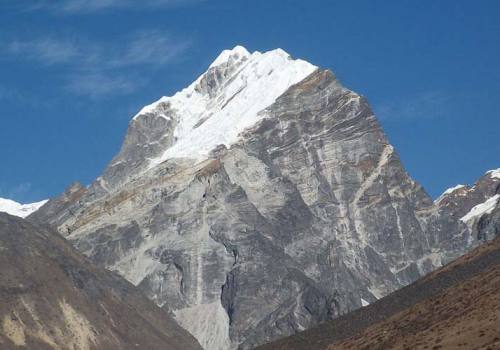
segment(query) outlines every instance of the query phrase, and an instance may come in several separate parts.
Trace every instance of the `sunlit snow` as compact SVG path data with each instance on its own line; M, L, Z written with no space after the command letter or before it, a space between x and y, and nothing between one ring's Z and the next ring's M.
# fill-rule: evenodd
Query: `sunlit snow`
M500 198L500 194L497 194L484 202L475 206L464 216L460 220L465 223L469 223L476 218L478 218L484 215L492 212L498 204Z
M488 171L487 174L489 174L491 178L500 179L500 168L497 169Z
M444 191L435 201L437 203L438 203L448 195L460 189L466 187L463 185L457 185L457 186L450 188Z
M245 129L252 126L266 115L264 109L274 103L276 99L293 85L301 81L315 71L317 67L305 61L298 59L294 60L285 51L278 49L263 53L259 52L249 53L244 47L237 46L232 50L224 50L211 65L211 69L223 65L235 65L235 71L222 82L224 88L219 90L218 95L211 97L199 90L199 85L206 73L189 86L171 97L163 97L156 102L143 108L134 118L136 119L147 113L154 113L155 109L161 102L170 103L171 109L175 111L176 120L177 124L174 131L175 143L157 158L150 160L150 168L170 158L185 158L204 159L218 145L223 144L228 146L236 142L240 133Z
M5 212L12 215L24 218L36 211L43 205L47 202L47 199L39 202L28 204L21 204L9 199L0 198L0 212Z

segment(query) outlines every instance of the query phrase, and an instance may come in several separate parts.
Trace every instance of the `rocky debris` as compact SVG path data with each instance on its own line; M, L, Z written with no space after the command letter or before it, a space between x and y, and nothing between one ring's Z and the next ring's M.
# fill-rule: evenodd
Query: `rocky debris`
M178 325L167 312L163 311L146 298L140 291L122 278L101 268L97 268L79 253L64 239L58 234L46 228L0 212L0 348L5 350L14 349L77 349L81 350L132 349L167 349L192 350L201 349L196 340Z

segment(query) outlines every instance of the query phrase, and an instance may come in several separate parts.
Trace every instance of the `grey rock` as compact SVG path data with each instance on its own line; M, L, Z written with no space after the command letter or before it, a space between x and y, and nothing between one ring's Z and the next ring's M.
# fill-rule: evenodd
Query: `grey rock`
M478 179L474 185L466 185L458 186L446 192L439 198L436 201L441 216L445 218L462 220L467 225L471 233L473 240L477 242L482 242L493 239L499 234L498 225L498 212L500 209L500 175L494 174L500 174L500 170L493 171L488 172ZM485 205L487 202L491 203L490 213L483 213L482 210L475 210ZM478 215L472 215L470 219L464 220L468 214L474 211L477 211Z
M157 157L175 142L176 111L165 105L135 118L131 123L122 149L105 171L80 197L57 212L41 209L36 218L53 225L93 261L117 272L142 289L156 304L173 310L178 322L195 336L206 350L247 349L308 328L358 308L412 282L471 248L478 242L468 227L441 205L435 204L420 185L406 173L395 150L388 141L365 99L342 86L330 70L318 70L290 88L265 110L266 116L242 134L236 144L216 147L205 160L170 159L152 168L148 167L147 158ZM239 62L209 69L196 88L210 98L215 98L228 79L237 79Z

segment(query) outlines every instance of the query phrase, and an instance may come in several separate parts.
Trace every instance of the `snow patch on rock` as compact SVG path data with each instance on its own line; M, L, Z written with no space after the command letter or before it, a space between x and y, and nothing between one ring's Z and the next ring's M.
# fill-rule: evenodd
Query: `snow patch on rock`
M449 188L442 193L435 201L435 203L439 203L442 200L447 196L458 190L467 187L464 185L459 184L457 186Z
M240 133L253 125L266 116L265 109L274 103L277 99L293 85L298 83L314 72L318 67L299 59L292 59L289 54L282 50L278 49L263 53L257 51L251 54L244 48L238 45L234 49L223 51L206 72L188 87L170 97L163 97L156 102L143 108L133 119L139 118L143 115L152 113L161 115L160 107L164 104L168 104L171 111L175 114L176 122L174 133L175 143L158 157L149 160L149 169L171 158L188 158L200 160L205 159L216 146L222 144L229 146L237 141ZM211 92L216 96L210 96L201 86L202 80L219 69L229 74L216 83L223 85L223 88Z
M133 117L133 121L134 120L143 115L155 113L157 110L160 104L165 103L163 102L168 102L168 97L163 96L158 100L154 102L151 104L145 106ZM160 113L157 113L157 115L161 116L166 119L168 119L166 116Z
M500 168L497 169L488 171L486 174L490 175L490 177L496 179L500 179Z
M500 199L500 193L490 198L484 202L475 206L464 216L460 220L465 223L469 225L473 223L477 217L479 218L486 214L490 214L497 206Z

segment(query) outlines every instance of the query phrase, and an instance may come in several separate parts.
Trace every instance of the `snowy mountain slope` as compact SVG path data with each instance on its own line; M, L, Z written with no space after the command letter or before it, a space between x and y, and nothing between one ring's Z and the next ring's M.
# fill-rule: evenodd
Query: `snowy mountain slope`
M199 161L208 158L210 151L220 144L228 147L238 141L240 133L266 117L266 108L273 104L277 98L293 85L299 82L315 71L318 67L299 59L293 59L285 51L278 49L263 53L257 51L250 54L244 47L237 46L231 50L224 50L209 68L188 87L169 97L164 97L140 110L134 117L130 124L126 139L119 154L115 157L102 177L101 182L103 188L126 182L133 176L143 173L168 159L179 158L187 158Z
M475 206L466 214L460 220L466 223L470 223L476 220L486 214L490 214L499 204L500 200L500 194L497 194L492 197L487 199L486 201Z
M435 201L442 216L450 216L458 219L467 225L473 237L477 239L486 240L495 238L500 232L495 233L495 229L485 223L490 221L491 217L495 217L500 210L500 169L488 171L476 181L475 185L461 185L446 191Z
M473 185L458 185L446 190L436 199L435 203L441 208L451 211L455 215L460 217L462 221L469 222L473 219L479 217L486 212L491 211L491 207L495 207L495 200L500 193L500 169L486 171Z
M435 203L439 204L441 201L449 195L450 195L454 193L461 193L459 194L464 195L467 193L467 189L465 185L462 185L460 184L453 187L449 188L442 193L435 201Z
M175 143L160 156L150 160L152 167L170 158L191 158L206 159L210 151L218 145L223 144L228 147L236 142L240 133L245 129L253 125L265 116L264 109L270 105L291 86L302 80L318 68L302 60L292 60L288 54L282 50L276 50L264 53L256 52L250 54L241 47L237 47L232 50L221 54L211 66L211 71L188 87L171 98L162 98L161 103L168 103L178 116L174 133ZM219 75L224 76L231 71L224 79L219 79Z
M487 174L488 175L492 178L499 179L500 179L500 168L498 169L496 169L488 171Z
M42 206L49 201L45 200L39 202L28 204L21 204L9 199L0 198L0 212L4 212L19 217L24 218L31 214L35 212Z

